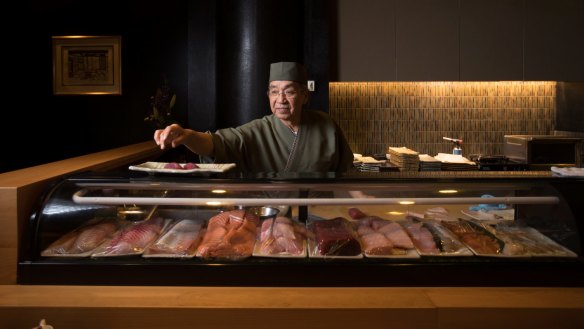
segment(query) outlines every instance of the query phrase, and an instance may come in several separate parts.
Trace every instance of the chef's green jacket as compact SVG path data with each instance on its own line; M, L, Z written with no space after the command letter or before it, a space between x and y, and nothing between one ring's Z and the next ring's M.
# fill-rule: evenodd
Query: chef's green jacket
M220 129L212 133L214 148L214 163L235 163L241 172L343 172L352 168L353 154L340 128L326 113L317 111L303 110L300 126L296 135L274 115L268 115L235 128Z

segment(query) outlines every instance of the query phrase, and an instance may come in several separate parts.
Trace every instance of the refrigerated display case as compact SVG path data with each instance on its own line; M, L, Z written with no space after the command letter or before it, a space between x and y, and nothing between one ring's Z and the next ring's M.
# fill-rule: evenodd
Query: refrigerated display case
M262 175L249 176L238 174L156 174L130 171L95 174L87 173L62 179L48 191L26 225L19 252L17 280L19 284L100 285L255 286L584 286L583 234L584 209L580 195L584 179L553 177L543 172L453 173L357 173L340 176L315 174ZM288 249L271 254L264 252L266 238L272 243L288 233L278 233L285 223L299 246L297 253ZM229 248L209 253L213 241ZM235 221L237 227L233 229L225 224L226 220ZM264 213L265 208L275 210L277 214ZM185 231L189 245L183 242Z

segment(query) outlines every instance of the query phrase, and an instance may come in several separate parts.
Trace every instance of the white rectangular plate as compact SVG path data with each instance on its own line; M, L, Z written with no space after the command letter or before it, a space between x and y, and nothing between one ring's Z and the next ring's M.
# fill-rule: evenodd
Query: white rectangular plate
M363 252L364 256L368 258L394 258L413 259L420 258L420 254L414 249L407 249L404 254L396 254L384 255L368 254L367 252Z
M142 171L152 173L166 173L181 174L204 173L221 173L235 167L235 163L222 163L224 164L217 163L211 164L195 163L200 168L188 169L167 169L163 167L169 162L146 162L141 164L129 166L130 170L138 171Z

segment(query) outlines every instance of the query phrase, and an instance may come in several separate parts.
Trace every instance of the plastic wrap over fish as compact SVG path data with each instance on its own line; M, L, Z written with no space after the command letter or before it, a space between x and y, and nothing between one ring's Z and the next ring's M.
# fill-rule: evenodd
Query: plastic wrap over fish
M163 218L157 217L146 221L138 222L131 222L122 227L118 233L109 241L100 246L91 256L92 257L125 256L134 255L141 255L149 245L155 241L159 237L163 230L166 222Z
M194 257L196 249L202 238L203 231L202 228L202 221L191 219L183 219L181 220L173 220L169 225L169 227L161 237L154 243L149 246L143 254L143 257L191 258Z
M338 217L331 219L323 219L317 216L309 215L307 225L309 233L309 257L316 258L362 258L361 247L358 236L353 223L343 217Z
M196 256L204 259L214 259L237 260L243 259L252 256L257 234L257 228L259 224L259 219L256 215L241 209L223 212L209 219L206 231L202 241L198 247L196 252Z
M410 217L400 223L406 230L410 236L418 252L423 256L473 256L472 251L466 247L463 243L459 241L455 235L441 225L438 221L432 220L421 220Z
M306 229L304 225L296 220L286 217L280 216L274 219L275 223L271 218L267 219L262 222L260 232L254 248L253 256L264 257L306 257Z
M414 244L404 229L396 222L391 220L387 220L377 216L367 216L358 220L357 232L361 241L365 256L370 257L392 257L419 258L418 254L414 248Z
M497 237L483 226L474 222L461 219L454 221L442 221L441 224L451 232L473 252L476 256L494 256L503 255L505 244L502 240Z
M505 244L503 251L503 255L514 256L545 257L577 257L577 254L554 241L532 227L501 225L496 225L494 226L489 226L490 231L506 243Z
M111 238L121 225L118 220L114 218L98 218L89 221L83 225L66 234L54 242L41 252L41 256L54 257L87 257L106 240Z
M414 248L413 242L403 228L395 221L385 219L378 216L372 216L353 206L347 210L349 216L354 219L357 227L357 232L362 246L362 250L365 256L373 258L419 258L419 255Z

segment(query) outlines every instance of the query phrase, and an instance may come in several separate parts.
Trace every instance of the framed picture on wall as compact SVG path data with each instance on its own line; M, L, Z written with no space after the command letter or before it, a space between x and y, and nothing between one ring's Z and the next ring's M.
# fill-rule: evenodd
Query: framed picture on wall
M104 94L121 95L121 36L52 36L53 58L53 94L58 95L100 95Z

